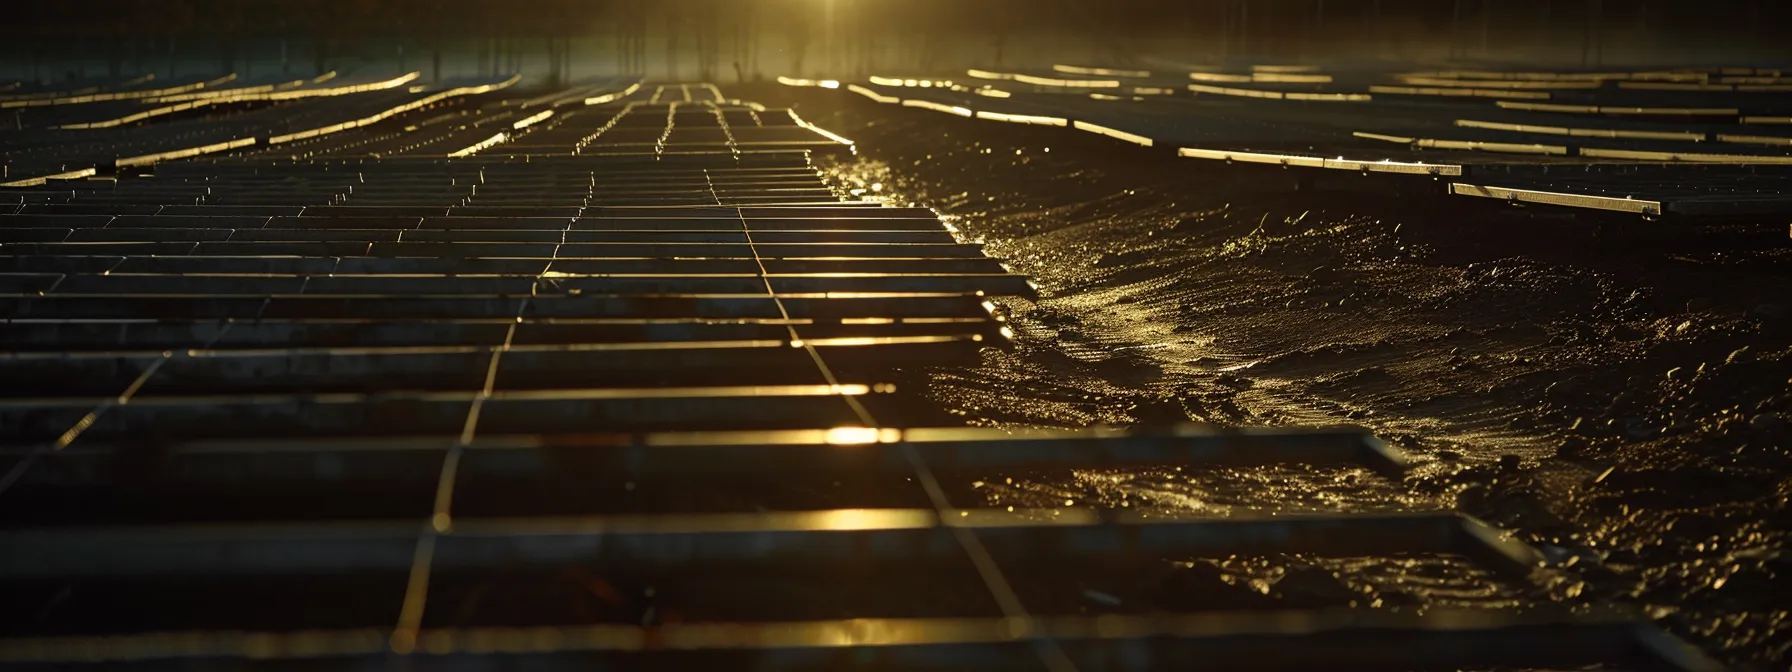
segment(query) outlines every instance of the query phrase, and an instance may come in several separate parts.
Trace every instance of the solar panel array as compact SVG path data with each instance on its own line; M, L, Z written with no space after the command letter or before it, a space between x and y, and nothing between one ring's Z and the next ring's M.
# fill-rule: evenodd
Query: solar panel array
M1550 577L1536 552L1451 512L1201 518L1070 501L1046 508L990 506L968 484L997 473L1167 465L1192 470L1294 463L1397 479L1407 466L1400 454L1358 431L1164 429L1019 432L964 427L915 385L929 368L967 365L1011 337L991 297L1032 295L1032 287L925 210L843 200L821 178L810 155L852 148L789 112L727 101L712 85L659 85L614 104L580 107L468 156L372 156L369 141L431 129L406 118L314 147L310 158L252 155L158 166L152 174L0 191L0 379L0 468L0 660L10 667L388 666L400 655L429 666L512 662L529 667L1138 669L1222 662L1225 668L1371 669L1617 663L1652 669L1705 669L1697 655L1628 616L1513 609ZM1375 609L1350 594L1256 590L1215 573L1231 559L1388 558L1434 567L1510 601Z

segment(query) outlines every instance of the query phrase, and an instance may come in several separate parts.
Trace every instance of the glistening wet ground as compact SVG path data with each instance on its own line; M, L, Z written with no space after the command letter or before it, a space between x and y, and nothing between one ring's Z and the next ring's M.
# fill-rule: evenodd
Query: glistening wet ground
M1792 252L1785 221L1700 224L1599 218L1573 212L1294 189L1291 177L1161 156L1086 134L966 120L925 111L876 106L847 93L785 90L754 92L766 101L792 100L806 118L858 142L859 154L830 164L830 178L841 188L938 209L958 231L1041 284L1042 300L1008 304L1019 339L1013 351L989 350L976 369L918 372L932 396L973 424L995 426L1135 425L1192 419L1226 425L1363 425L1426 462L1397 485L1355 470L1297 468L1200 474L1165 471L1008 474L968 485L994 505L1041 505L1062 500L1154 509L1179 515L1229 515L1242 511L1348 511L1453 507L1511 530L1543 549L1577 581L1553 592L1570 606L1608 601L1633 605L1673 632L1734 663L1784 670L1792 656L1792 558L1785 551L1792 513ZM1276 573L1253 561L1223 570L1235 577ZM1339 575L1373 577L1340 565Z

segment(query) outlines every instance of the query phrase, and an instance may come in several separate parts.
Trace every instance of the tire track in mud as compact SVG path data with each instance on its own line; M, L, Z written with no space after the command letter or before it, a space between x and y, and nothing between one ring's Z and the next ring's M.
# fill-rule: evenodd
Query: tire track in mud
M1081 135L952 119L813 96L804 98L804 116L859 141L862 154L827 168L837 186L938 208L958 231L1040 284L1044 299L1007 304L1018 338L1012 351L989 350L975 370L923 372L931 395L973 423L993 426L1147 424L1190 419L1229 425L1362 425L1428 461L1403 483L1393 485L1357 470L1289 468L1193 474L1172 470L1014 474L971 485L991 504L1039 504L1066 500L1184 515L1227 515L1244 510L1341 511L1454 507L1516 531L1567 567L1580 582L1560 591L1569 603L1619 601L1635 605L1673 631L1737 662L1782 668L1791 658L1792 559L1784 550L1792 524L1792 316L1792 261L1784 223L1678 225L1589 218L1545 209L1519 213L1473 204L1408 204L1377 196L1295 192L1288 180L1154 157Z

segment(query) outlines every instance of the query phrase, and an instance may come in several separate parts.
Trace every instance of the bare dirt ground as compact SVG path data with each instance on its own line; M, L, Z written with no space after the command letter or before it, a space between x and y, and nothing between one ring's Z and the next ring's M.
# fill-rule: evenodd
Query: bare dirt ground
M1555 593L1567 605L1615 602L1633 605L1673 632L1736 664L1779 670L1792 661L1792 557L1785 549L1792 518L1792 246L1783 220L1709 225L1596 219L1564 211L1512 209L1488 203L1396 199L1378 195L1297 191L1280 175L1164 156L1063 129L1018 127L874 105L842 92L783 90L757 92L764 102L795 102L805 118L858 141L859 153L827 168L838 187L936 208L962 233L1040 284L1042 300L1009 302L1019 342L1011 351L990 349L978 370L922 372L930 394L971 423L994 426L1132 424L1192 420L1231 425L1364 425L1426 463L1397 485L1355 471L1297 468L1201 474L1170 471L1045 474L973 484L992 504L1076 499L1210 515L1250 510L1333 511L1452 507L1515 531L1564 566L1572 580Z

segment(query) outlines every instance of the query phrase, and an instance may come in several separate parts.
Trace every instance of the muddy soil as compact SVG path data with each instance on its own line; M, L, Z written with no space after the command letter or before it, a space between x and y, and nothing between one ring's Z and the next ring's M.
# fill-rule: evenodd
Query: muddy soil
M1452 507L1512 530L1553 557L1577 582L1558 593L1569 603L1624 602L1731 663L1777 670L1792 664L1792 556L1785 549L1792 513L1792 250L1787 222L1657 223L1469 201L1299 189L1287 172L1187 160L1060 129L1021 127L878 105L838 92L765 89L755 99L796 105L805 118L857 141L858 155L831 161L826 169L839 188L938 209L957 230L1041 285L1041 300L1008 302L1019 339L1012 351L989 349L979 369L924 372L928 393L971 423L992 426L1129 425L1191 420L1231 425L1361 425L1425 461L1404 483L1392 484L1354 470L1286 468L1247 473L1198 474L1168 471L1033 474L973 484L995 505L1076 500L1216 515L1248 510L1341 511Z

